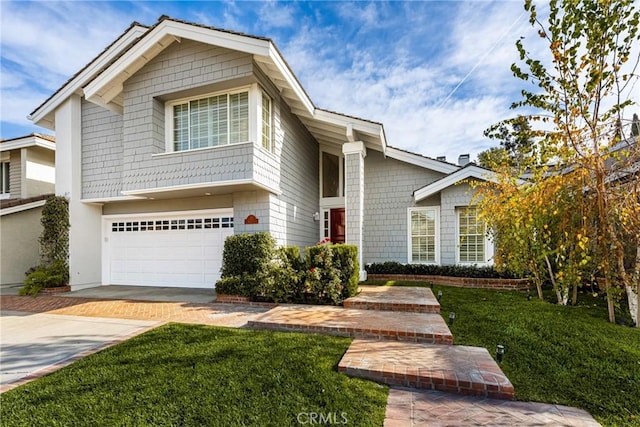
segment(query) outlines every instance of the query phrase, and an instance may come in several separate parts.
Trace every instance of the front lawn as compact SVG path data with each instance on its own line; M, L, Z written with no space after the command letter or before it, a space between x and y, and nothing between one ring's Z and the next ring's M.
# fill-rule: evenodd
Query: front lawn
M442 289L441 314L447 321L450 311L456 312L456 320L451 328L454 338L454 344L486 347L495 358L496 345L501 344L507 348L501 367L513 384L517 400L553 403L579 407L589 411L602 425L640 425L640 329L608 324L606 306L603 298L581 293L577 307L563 307L533 298L528 302L523 291L497 291L449 287L435 285L434 294ZM378 282L370 284L390 284L404 286L416 286L415 282Z
M59 371L1 395L0 416L3 426L24 425L62 426L81 425L109 426L114 425L254 426L307 424L313 416L341 424L346 419L349 425L383 425L388 389L372 382L350 378L337 372L337 365L352 340L346 338L305 334L242 330L204 326L169 324L83 359Z

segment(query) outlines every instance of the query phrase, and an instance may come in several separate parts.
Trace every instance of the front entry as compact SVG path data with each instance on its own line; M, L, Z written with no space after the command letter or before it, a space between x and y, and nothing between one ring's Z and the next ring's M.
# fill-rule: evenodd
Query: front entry
M330 238L331 242L337 244L341 243L345 243L346 234L345 219L345 208L336 208L330 210Z

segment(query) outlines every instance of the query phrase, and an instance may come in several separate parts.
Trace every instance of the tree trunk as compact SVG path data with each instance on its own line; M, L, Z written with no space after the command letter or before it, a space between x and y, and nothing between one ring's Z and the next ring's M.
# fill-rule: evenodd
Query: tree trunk
M535 283L538 296L539 299L543 301L544 297L542 289L542 281L539 274L538 275L537 269L533 268L532 271L534 282Z
M578 284L577 282L573 284L572 290L571 305L573 306L577 305L578 291Z
M625 287L626 289L629 308L630 313L636 327L640 328L639 321L638 323L638 318L640 314L640 293L636 292L632 287L627 285Z
M558 305L566 305L568 298L567 292L565 292L557 286L553 272L553 270L547 255L544 258L548 271L550 279L552 283L553 288L556 294L557 302Z
M605 289L607 300L608 315L608 319L610 323L615 323L615 309L614 300L611 289L611 282L609 276L604 278L605 285Z

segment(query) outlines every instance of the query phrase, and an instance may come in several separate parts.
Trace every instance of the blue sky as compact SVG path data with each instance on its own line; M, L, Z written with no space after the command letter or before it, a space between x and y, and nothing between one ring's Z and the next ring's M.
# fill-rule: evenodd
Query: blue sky
M475 154L495 144L482 136L483 130L500 120L516 114L508 107L517 100L524 84L512 76L509 67L518 58L514 43L519 37L536 38L523 11L522 1L319 2L231 1L209 2L130 2L126 1L16 2L2 0L1 6L1 137L8 138L34 132L51 132L31 125L26 116L76 72L98 54L134 21L151 26L163 14L180 19L271 38L279 48L315 104L319 107L384 123L389 145L434 157L444 155L452 162L462 153Z

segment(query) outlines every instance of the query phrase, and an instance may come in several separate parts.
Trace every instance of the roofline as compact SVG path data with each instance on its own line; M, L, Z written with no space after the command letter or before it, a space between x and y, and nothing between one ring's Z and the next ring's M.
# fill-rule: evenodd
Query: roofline
M445 174L451 174L461 169L461 167L454 164L433 159L419 154L396 148L388 145L386 153L389 157L408 163L425 168L427 168Z
M419 202L457 183L466 179L473 178L485 181L497 182L497 180L495 172L480 167L472 163L471 163L457 171L419 189L413 192L414 201Z
M63 102L73 94L80 90L83 85L106 66L108 65L110 61L120 53L122 49L129 45L143 34L148 31L148 27L134 21L122 34L93 59L75 74L56 91L33 111L27 118L31 120L37 125L53 130L54 128L54 120L45 118L50 114Z
M387 144L385 131L382 123L372 121L332 111L319 108L315 108L312 118L339 126L343 126L351 131L366 133L380 138L382 152L386 154L387 148Z
M206 44L214 44L212 37L216 37L215 44L220 46L253 55L268 61L274 65L309 113L313 114L315 107L290 68L271 39L238 33L179 20L163 16L159 22L148 30L145 34L132 44L116 59L105 68L83 88L86 98L91 101L100 104L108 105L119 91L118 86L121 73L130 67L142 66L171 44L171 40L163 40L168 37L174 37L176 41L185 38ZM98 92L112 85L115 87L102 94ZM153 50L157 50L156 54L144 55ZM136 64L141 57L145 57L145 61Z
M0 152L10 151L25 148L37 146L50 150L55 151L56 147L55 142L43 135L34 133L29 135L0 141Z

